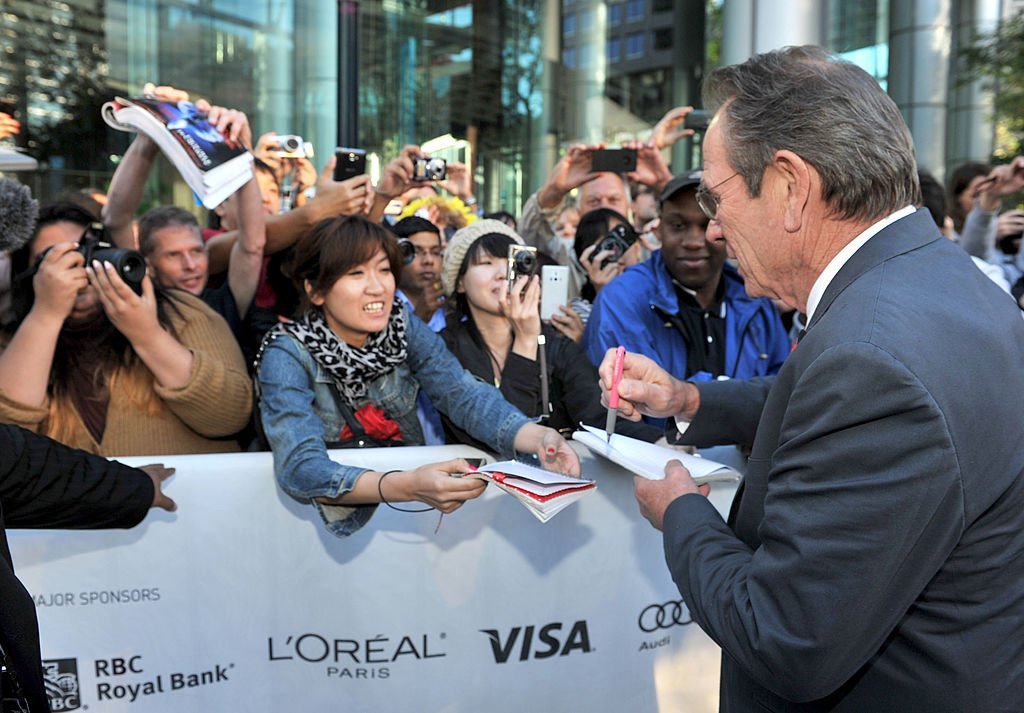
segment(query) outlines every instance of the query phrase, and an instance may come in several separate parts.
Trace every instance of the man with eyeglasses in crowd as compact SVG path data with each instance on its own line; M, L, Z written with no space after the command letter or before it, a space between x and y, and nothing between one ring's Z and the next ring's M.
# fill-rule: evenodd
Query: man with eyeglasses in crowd
M650 259L628 269L599 292L584 333L583 346L590 359L599 365L607 350L622 345L630 352L644 354L677 378L704 380L721 377L744 378L776 374L789 352L789 337L774 305L769 299L748 297L738 271L726 262L725 240L707 237L708 218L697 203L702 174L700 170L681 173L666 184L660 196L660 221L657 231L662 246ZM654 424L661 425L664 419L647 417Z
M402 243L403 266L396 295L420 319L436 334L445 328L444 296L440 278L444 250L441 239L440 229L427 219L415 215L404 218L390 227ZM424 435L425 445L441 445L446 443L441 418L424 391L420 390L417 400L417 413Z
M403 248L403 257L406 261L403 266L397 294L422 321L434 332L440 332L445 326L443 289L439 280L443 256L443 249L439 228L429 221L418 216L409 216L397 222L391 229L406 244Z
M1024 329L1017 306L976 267L962 250L941 235L926 209L915 210L920 194L912 138L895 103L867 72L816 47L790 47L717 69L704 80L705 105L717 109L704 140L705 185L699 192L712 239L724 238L751 294L774 297L809 315L807 330L775 378L698 383L677 380L643 356L628 354L618 390L622 415L672 416L685 444L753 443L746 472L726 521L678 461L668 462L664 480L636 480L639 509L664 536L665 560L694 620L722 647L721 711L958 713L1020 710L1024 679L1024 459L1022 428ZM606 355L600 370L604 390L613 382L614 354Z

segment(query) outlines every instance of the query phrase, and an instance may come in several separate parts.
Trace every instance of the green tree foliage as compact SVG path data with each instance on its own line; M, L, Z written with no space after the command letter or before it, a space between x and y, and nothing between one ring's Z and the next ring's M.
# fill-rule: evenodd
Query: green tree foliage
M995 97L994 107L996 124L1003 151L1013 155L1018 153L1024 140L1024 9L1020 9L1009 19L1003 22L995 32L977 36L974 42L960 50L959 55L966 72L963 82L971 81L979 76L984 77L988 89L992 89Z

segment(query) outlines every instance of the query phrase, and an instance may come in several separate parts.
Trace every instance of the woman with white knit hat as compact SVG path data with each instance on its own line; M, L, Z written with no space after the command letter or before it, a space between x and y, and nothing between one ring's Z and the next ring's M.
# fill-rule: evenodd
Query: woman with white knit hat
M526 414L564 433L573 431L581 422L601 426L607 411L601 406L597 372L577 344L549 325L542 325L539 312L540 284L537 275L520 276L511 287L507 281L509 246L524 244L518 233L500 221L483 219L457 231L449 243L442 266L442 278L448 312L446 328L441 335L449 349L474 376L499 388L506 399ZM652 442L661 436L660 429L622 419L618 431ZM476 441L449 420L443 419L449 438L476 445Z

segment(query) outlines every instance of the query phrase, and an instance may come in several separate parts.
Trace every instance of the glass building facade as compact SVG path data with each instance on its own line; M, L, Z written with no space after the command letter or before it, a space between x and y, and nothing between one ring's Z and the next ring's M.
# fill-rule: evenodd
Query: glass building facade
M785 0L770 4L741 0L194 0L3 0L0 10L0 110L14 114L24 126L15 143L40 161L40 171L18 175L44 199L64 189L91 185L104 189L131 137L105 127L99 106L116 95L138 93L146 80L172 85L248 113L256 135L266 131L301 135L315 147L318 168L339 144L368 150L372 175L406 143L424 144L431 153L472 165L482 208L517 212L568 144L579 141L616 143L645 135L669 107L698 103L700 77L719 61L741 61L753 52L793 43L822 43L866 68L894 94L914 132L932 152L938 170L946 134L957 140L945 152L986 156L974 96L958 101L972 112L962 120L952 109L949 129L931 117L947 112L944 81L935 80L936 96L918 97L921 78L909 73L912 48L941 48L949 29L933 31L919 40L904 28L920 29L904 17L921 19L925 0L873 0L869 2ZM147 202L191 203L191 195L166 163L148 185ZM674 149L673 166L678 170L700 161L695 141L684 141ZM993 0L956 3L959 13L983 18ZM929 72L950 58L949 49L921 65ZM935 21L948 28L954 19L949 12ZM960 137L960 124L974 132Z
M18 175L42 197L83 186L105 187L131 136L107 128L99 115L103 101L139 92L146 80L174 86L247 113L257 136L264 131L301 135L316 148L316 165L323 166L336 144L357 145L371 153L371 174L408 143L425 144L432 153L472 164L484 208L518 210L528 194L537 188L565 145L577 141L612 143L642 135L673 105L695 101L696 83L704 63L705 0L373 0L5 0L0 15L0 108L24 123L16 143L41 162L38 173ZM148 185L147 202L190 203L188 191L166 163Z

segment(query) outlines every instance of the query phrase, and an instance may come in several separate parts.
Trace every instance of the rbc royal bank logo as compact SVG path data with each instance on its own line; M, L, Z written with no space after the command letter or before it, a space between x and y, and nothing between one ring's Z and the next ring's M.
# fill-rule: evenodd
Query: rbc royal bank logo
M78 710L81 704L77 666L77 659L68 659L42 660L45 690L49 700L51 710L55 712Z

